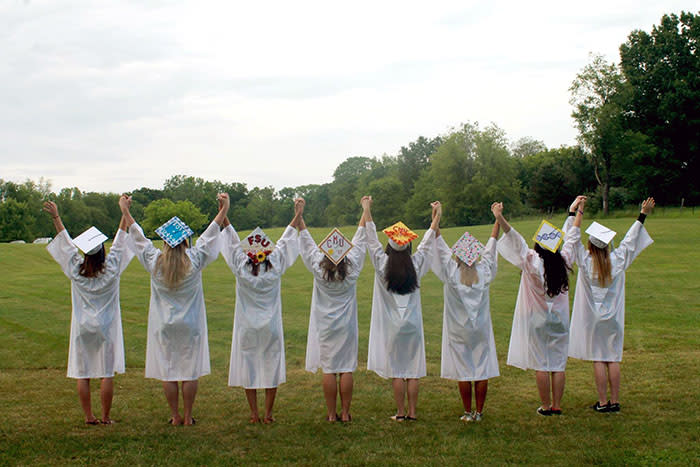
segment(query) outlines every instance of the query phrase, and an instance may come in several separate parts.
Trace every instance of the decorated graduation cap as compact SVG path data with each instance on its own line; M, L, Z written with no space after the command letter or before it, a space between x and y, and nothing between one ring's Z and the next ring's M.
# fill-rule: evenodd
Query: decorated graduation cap
M187 238L193 235L194 232L191 230L189 226L176 216L175 216L155 230L156 234L160 236L172 249L181 243Z
M593 245L599 248L603 249L607 247L610 243L616 234L616 232L594 221L588 228L585 232L590 235L589 239Z
M556 252L563 241L564 235L562 231L546 220L542 220L540 225L533 238L535 242L544 248L552 252Z
M485 246L481 242L468 232L465 232L456 243L452 246L452 253L469 266L475 263L483 251Z
M383 231L389 238L389 243L394 250L401 251L407 248L411 241L419 236L411 230L403 223L399 221L391 226L384 229Z
M73 240L74 245L87 255L91 255L96 253L101 249L103 242L107 240L107 236L97 229L96 227L92 226Z
M330 261L337 265L347 255L354 245L335 227L322 242L318 246L321 251L326 255Z
M260 227L256 227L242 242L242 249L255 265L256 264L264 262L269 254L274 250L275 244L264 232Z

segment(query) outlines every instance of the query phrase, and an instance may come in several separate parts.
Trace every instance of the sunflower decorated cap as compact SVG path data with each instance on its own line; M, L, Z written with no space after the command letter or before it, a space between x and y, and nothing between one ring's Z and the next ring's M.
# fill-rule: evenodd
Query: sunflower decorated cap
M275 244L264 232L260 227L256 227L241 243L243 250L253 263L256 264L264 262L269 254L274 250Z
M406 249L412 240L416 239L418 236L415 232L411 231L405 224L399 221L393 225L384 229L383 231L389 238L389 243L394 250L400 251Z
M103 242L107 240L107 236L97 229L96 227L92 226L73 240L74 245L87 255L91 255L96 253L101 249Z
M330 261L337 265L349 252L354 246L337 228L334 228L318 246L321 251L326 255Z
M174 216L165 223L156 229L155 233L163 239L172 249L181 243L187 238L193 235L194 233L189 226L176 216Z
M475 263L483 251L485 246L481 242L468 232L465 232L456 243L452 246L452 253L458 258L469 266Z
M562 231L546 220L543 219L532 240L544 248L552 252L556 252L563 241L564 234Z
M603 249L608 246L616 234L616 232L594 221L588 228L585 232L589 235L589 239L593 245L599 248Z

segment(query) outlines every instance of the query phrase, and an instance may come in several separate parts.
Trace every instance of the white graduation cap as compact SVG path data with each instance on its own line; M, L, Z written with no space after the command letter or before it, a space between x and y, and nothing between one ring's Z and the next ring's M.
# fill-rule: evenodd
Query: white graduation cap
M456 243L452 246L452 253L469 266L476 262L478 258L484 250L484 246L481 242L468 232L465 232Z
M354 245L335 227L322 242L318 245L320 250L336 265L347 255Z
M187 238L193 235L194 232L190 229L190 227L176 216L175 216L155 230L156 234L160 236L172 249L181 243Z
M552 252L556 252L563 241L564 235L562 231L546 220L543 219L532 240L544 248Z
M275 248L275 244L264 232L260 227L257 227L240 243L243 250L247 255L255 264L264 262L266 258Z
M104 241L107 241L107 236L97 229L96 227L92 226L73 240L74 245L87 255L91 255L97 253L100 249Z
M593 245L599 248L603 249L607 247L610 243L616 234L616 232L594 221L588 228L585 232L590 235L589 239Z

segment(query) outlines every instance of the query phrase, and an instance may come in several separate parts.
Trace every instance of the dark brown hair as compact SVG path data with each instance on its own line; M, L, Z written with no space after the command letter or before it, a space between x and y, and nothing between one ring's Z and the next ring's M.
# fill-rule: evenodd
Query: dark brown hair
M387 290L400 295L405 295L410 293L419 287L416 273L411 256L411 244L407 248L401 251L394 250L388 243L385 250L388 257L385 274L384 278L387 284Z
M544 262L544 278L546 294L552 298L561 293L567 292L569 288L568 279L568 275L571 270L566 264L559 251L554 253L541 247L539 244L535 244L534 250L537 252Z
M611 271L611 263L609 253L608 246L602 249L592 244L589 239L588 244L588 249L593 261L594 276L597 280L600 287L606 287L610 283L612 278Z
M265 259L262 263L256 262L249 258L247 262L248 265L251 266L251 272L253 276L258 276L260 267L261 264L265 265L265 272L267 272L272 266L271 262L267 259Z
M85 277L92 278L97 276L103 272L105 268L105 249L103 244L97 253L90 255L85 255L79 270L79 274Z
M323 258L320 262L320 266L323 270L323 279L330 282L338 281L339 282L345 280L348 271L347 270L350 263L349 259L345 256L336 266L325 254Z

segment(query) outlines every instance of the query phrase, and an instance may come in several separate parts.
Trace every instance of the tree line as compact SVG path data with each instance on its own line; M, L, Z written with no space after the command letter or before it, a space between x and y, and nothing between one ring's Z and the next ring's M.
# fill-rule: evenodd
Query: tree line
M700 39L700 15L685 12L663 16L650 32L634 30L620 47L620 64L610 63L597 54L576 76L570 88L574 120L579 132L579 145L548 148L541 141L528 137L512 142L495 123L484 127L469 121L440 135L416 138L394 155L349 157L334 170L332 182L275 189L271 186L248 188L245 183L212 181L180 174L167 179L161 189L141 188L132 192L132 214L151 237L155 228L176 214L198 232L216 215L215 193L227 191L231 200L230 218L238 229L287 225L293 214L293 199L300 195L308 201L304 219L309 226L329 226L355 224L358 214L358 201L363 194L371 194L375 199L373 216L380 227L400 220L417 229L430 223L429 202L439 198L444 203L444 226L472 225L491 221L488 207L493 200L503 200L512 216L565 209L573 194L584 193L591 197L586 208L605 211L626 206L652 194L661 205L697 204L700 194L698 155L700 148L700 58L696 50ZM46 180L17 183L0 179L0 241L25 240L54 235L51 220L40 211L44 199L56 201L65 223L75 235L93 224L103 231L114 235L119 214L117 193L82 192L79 188L64 188L55 194Z

